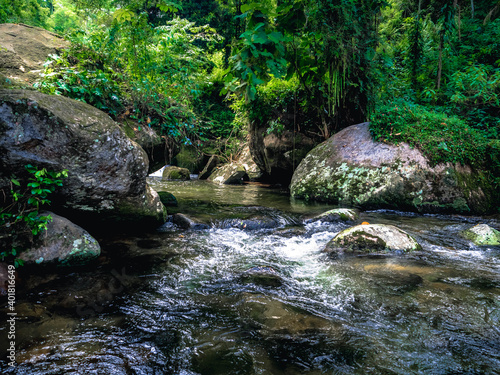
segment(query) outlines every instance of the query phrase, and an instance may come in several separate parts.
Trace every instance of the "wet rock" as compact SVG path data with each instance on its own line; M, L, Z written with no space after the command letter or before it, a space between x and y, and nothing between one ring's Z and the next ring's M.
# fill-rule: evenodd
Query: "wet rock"
M172 222L177 226L180 228L185 229L192 229L196 230L209 229L209 225L201 223L195 221L191 219L185 215L180 213L172 215Z
M412 236L396 227L391 225L375 224L369 224L367 225L358 225L344 230L335 236L325 247L324 251L335 254L341 253L364 254L389 251L409 252L422 249L418 243Z
M475 226L462 232L461 235L467 239L471 240L475 244L479 246L490 245L500 245L500 231L497 230L485 224L479 224Z
M326 222L349 221L354 221L358 219L358 215L356 211L352 209L339 208L337 209L333 209L325 212L312 218L305 220L306 223L310 223L318 221Z
M176 197L171 193L163 191L160 191L156 193L158 193L160 200L164 206L169 207L177 207L178 205L178 203Z
M162 178L163 181L176 180L181 180L185 181L190 180L190 171L187 169L174 166L168 166L164 168Z
M279 274L274 268L267 266L256 266L247 270L241 275L241 279L245 282L253 283L262 286L277 287L282 286L283 280Z
M298 336L321 332L328 333L335 335L340 333L340 325L327 319L312 314L301 309L267 297L256 295L248 295L242 299L238 307L244 316L249 319L260 328L259 332L265 336L272 335L287 335Z
M209 176L208 180L215 183L220 184L242 184L246 178L248 181L248 176L244 167L238 163L234 162L230 164L226 164L215 169L213 173Z
M219 157L216 155L212 155L203 169L200 173L198 177L201 180L205 180L209 178L212 173L219 163Z
M476 171L468 166L441 164L431 167L430 163L418 149L412 148L407 144L391 145L374 141L371 136L368 122L346 128L312 150L300 164L295 172L291 182L290 189L293 197L326 202L354 207L377 208L390 208L431 212L464 212L485 213L491 211L496 206L494 200L494 188L483 175L481 171Z
M280 226L280 222L273 218L269 217L261 216L257 216L259 217L254 217L242 219L227 219L217 224L217 226L224 229L229 228L236 228L249 231L254 230L271 229Z
M241 153L238 159L238 161L245 169L247 173L248 177L250 181L258 181L263 177L263 173L254 161L251 154L249 146L246 146Z
M115 122L106 114L87 104L60 96L53 96L26 90L0 90L0 152L3 156L0 160L0 180L16 175L19 180L26 180L30 177L23 166L30 164L53 171L68 170L68 178L64 179L63 186L50 196L52 210L87 228L91 226L101 230L104 222L108 233L113 226L137 228L158 226L164 222L166 214L157 194L150 189L146 182L148 167L147 156L140 146L129 139ZM5 189L9 186L0 186Z
M35 82L40 79L40 74L44 69L43 65L50 54L59 54L61 50L69 46L69 42L65 41L61 36L40 28L21 24L15 24L8 23L0 25L0 74L13 83L19 86L30 86Z
M55 264L69 266L85 264L99 256L101 251L99 244L88 232L65 218L50 212L41 212L42 217L49 215L53 218L47 225L47 230L41 233L38 237L32 248L21 253L19 257L27 264Z
M370 283L380 290L386 293L396 295L401 295L416 289L424 282L421 276L415 274L403 272L391 271L393 272L382 272L370 274Z

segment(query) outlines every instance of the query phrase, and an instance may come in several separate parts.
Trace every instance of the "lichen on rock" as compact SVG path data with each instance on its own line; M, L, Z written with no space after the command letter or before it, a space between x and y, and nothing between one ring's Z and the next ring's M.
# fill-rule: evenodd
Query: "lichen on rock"
M473 227L466 230L461 233L464 238L471 240L475 244L479 246L484 246L488 245L493 246L500 245L500 231L490 227L486 224L478 224Z

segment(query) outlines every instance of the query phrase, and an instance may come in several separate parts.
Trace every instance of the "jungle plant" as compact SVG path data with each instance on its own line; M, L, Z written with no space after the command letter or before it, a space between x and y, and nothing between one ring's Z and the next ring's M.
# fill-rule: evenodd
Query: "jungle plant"
M10 180L11 187L9 196L5 195L5 200L0 212L0 237L2 244L7 250L0 252L0 258L2 261L6 259L12 258L16 267L22 264L22 260L15 258L19 253L22 247L31 242L39 234L47 229L47 225L52 219L50 215L42 216L39 213L41 208L50 205L51 201L47 197L62 185L63 179L69 175L67 170L59 172L49 171L44 168L40 169L31 165L26 165L25 168L30 176L25 186L13 176Z

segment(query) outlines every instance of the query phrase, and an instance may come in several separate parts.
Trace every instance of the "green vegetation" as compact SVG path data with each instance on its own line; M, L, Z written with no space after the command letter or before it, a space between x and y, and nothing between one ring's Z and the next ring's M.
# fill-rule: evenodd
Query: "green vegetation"
M23 248L27 248L26 240L31 241L39 234L47 229L47 223L53 219L49 216L40 216L40 209L47 206L52 202L47 197L54 192L56 188L62 186L62 180L68 176L68 171L57 172L49 171L44 168L39 169L31 165L26 165L25 169L31 175L28 180L26 186L22 186L18 179L11 177L11 188L8 202L1 208L0 215L0 230L5 233L0 237L2 248L11 250L5 250L0 253L0 260L4 260L12 257L16 267L22 264L22 260L15 258Z
M64 34L73 44L59 56L51 56L38 89L44 92L68 96L91 104L107 112L118 121L132 120L155 129L178 151L184 146L196 146L198 155L222 154L222 160L230 159L247 136L247 124L256 123L268 133L301 132L319 143L346 126L370 120L375 138L388 142L407 142L420 149L435 162L459 162L486 170L500 181L499 149L500 117L500 6L499 0L441 2L434 0L267 0L258 2L247 0L208 0L179 2L162 0L16 0L1 3L0 22L24 22Z

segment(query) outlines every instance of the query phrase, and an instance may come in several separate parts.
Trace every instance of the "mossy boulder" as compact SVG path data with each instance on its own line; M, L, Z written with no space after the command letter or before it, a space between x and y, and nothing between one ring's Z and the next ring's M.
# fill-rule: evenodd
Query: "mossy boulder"
M291 182L290 189L293 197L339 204L350 207L374 208L387 208L431 212L486 213L492 211L495 206L493 199L495 192L485 173L457 164L440 164L433 166L419 150L411 148L408 144L391 145L374 141L370 135L368 122L346 128L312 150L296 169Z
M318 221L330 222L345 221L343 222L353 221L357 220L359 216L355 210L351 209L341 208L336 208L338 209L333 209L325 212L316 216L305 220L306 223L310 223Z
M171 193L163 191L159 191L158 193L160 200L164 206L169 207L177 207L178 205L178 203L176 197Z
M168 166L164 168L162 176L162 180L166 181L171 180L180 180L185 181L190 180L190 171L187 169L174 166Z
M0 183L4 182L14 175L21 180L26 180L30 177L23 167L28 164L54 171L68 170L68 178L64 179L63 184L50 198L52 202L51 210L90 230L90 226L101 230L105 222L108 233L115 225L121 229L125 226L138 229L159 226L164 222L166 214L157 194L145 183L148 170L148 158L143 149L136 143L130 140L116 123L106 114L87 104L60 96L53 96L27 90L0 90ZM0 188L9 189L3 184Z
M204 157L196 147L192 146L182 146L181 149L175 156L172 163L179 167L188 169L190 172L195 173L199 172L204 167L206 159Z
M366 224L352 227L342 231L335 236L325 247L325 251L333 255L345 253L358 254L365 254L381 252L407 252L420 250L421 246L411 235L392 225L374 224Z
M485 224L479 224L475 226L466 230L461 233L464 238L471 240L475 244L479 246L488 245L493 246L500 245L500 231L497 230Z
M244 167L240 164L236 162L231 163L223 165L215 169L213 173L209 176L208 180L215 183L220 184L242 184L246 180L248 180L248 176L246 171Z
M70 266L85 264L99 256L101 252L100 245L87 231L73 223L67 219L51 212L41 212L42 217L49 215L53 218L47 225L47 230L42 232L38 237L32 248L21 253L20 258L27 264L52 264Z

